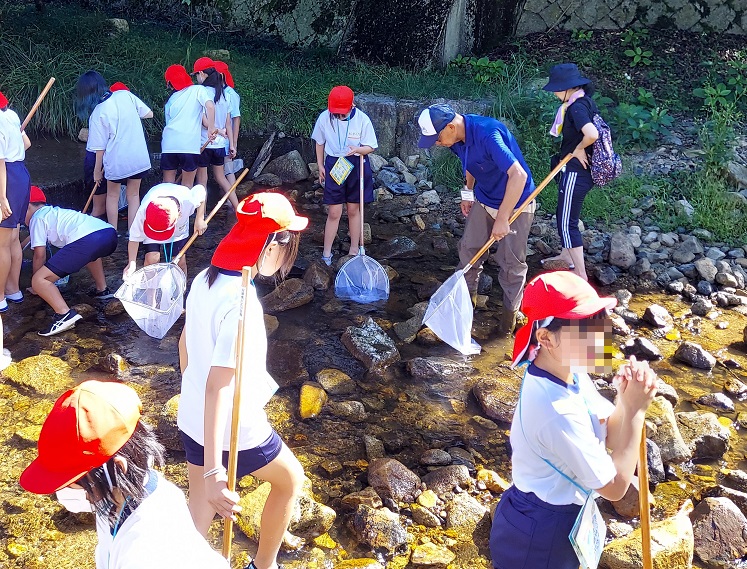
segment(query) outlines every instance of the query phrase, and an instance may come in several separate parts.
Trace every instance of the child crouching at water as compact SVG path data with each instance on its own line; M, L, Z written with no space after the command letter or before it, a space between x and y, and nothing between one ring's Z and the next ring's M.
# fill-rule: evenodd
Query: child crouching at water
M618 373L619 386L617 404L613 405L597 393L588 372L604 372L609 360L605 358L605 343L612 330L607 311L616 305L615 298L600 298L591 286L577 275L565 271L542 274L527 284L521 308L529 321L516 335L513 363L529 361L511 428L513 486L503 494L495 512L490 541L494 569L578 569L580 564L569 537L583 504L595 509L594 493L612 501L621 500L634 477L646 410L656 393L656 375L647 365L632 358ZM603 545L604 527L600 533Z
M182 385L177 421L188 463L189 483L189 507L197 529L205 536L216 513L229 518L237 509L238 495L228 491L226 467L231 436L232 395L235 383L236 344L242 300L241 271L243 266L251 267L251 276L286 275L292 267L298 251L299 232L306 227L308 220L296 215L289 201L281 193L258 193L239 203L236 224L217 247L209 267L194 278L186 305L186 321L179 345ZM250 305L243 317L250 330L243 357L248 372L240 379L246 397L242 397L238 438L238 478L251 474L270 483L272 487L262 514L261 532L257 555L247 569L277 569L276 558L298 494L305 478L303 468L269 423L263 408L278 387L266 371L267 341L262 308L253 285L247 290Z

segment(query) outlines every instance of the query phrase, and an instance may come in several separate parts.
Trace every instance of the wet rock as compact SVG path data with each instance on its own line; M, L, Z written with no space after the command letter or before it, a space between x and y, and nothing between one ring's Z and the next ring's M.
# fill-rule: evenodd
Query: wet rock
M721 393L710 393L697 398L696 403L715 409L722 412L733 413L735 409L733 401L728 397Z
M423 325L423 320L422 316L415 316L403 322L398 322L393 325L393 329L398 338L405 343L410 343L414 341L418 332Z
M675 359L692 367L699 369L711 370L715 365L717 359L698 344L693 342L685 341L680 344L674 354Z
M386 454L383 442L379 439L371 435L363 435L363 440L367 458L370 463L375 459L384 458Z
M73 380L70 375L71 369L67 363L59 358L45 354L37 355L10 364L2 373L6 381L12 385L25 391L42 395L51 395L58 396L73 385Z
M313 300L314 294L314 289L301 279L294 278L285 280L278 285L275 290L262 298L262 304L266 312L270 314L275 314L305 305Z
M309 266L304 273L303 278L304 282L315 290L327 291L331 283L331 276L326 266L323 267L320 262L314 261Z
M599 283L603 286L608 286L614 283L618 278L618 274L611 266L607 265L596 265L593 269L594 276Z
M177 424L177 414L180 395L178 394L168 400L163 406L158 414L157 423L158 440L169 450L183 452L183 447Z
M485 414L490 418L505 423L511 423L516 405L518 401L520 381L513 380L513 376L505 376L501 378L494 377L481 379L474 387L472 391Z
M123 304L120 300L115 298L111 300L106 303L103 309L104 315L109 318L117 316L124 313L126 311Z
M462 487L467 485L470 480L469 469L463 465L450 465L434 470L423 476L422 481L427 487L440 496L453 491L455 487Z
M341 402L333 402L329 403L328 408L331 413L336 416L347 420L354 423L365 421L368 417L368 415L363 404L358 401L343 401Z
M350 376L337 369L326 368L317 373L315 379L324 389L329 395L347 395L353 393L356 388L356 383L352 380Z
M77 304L71 307L73 309L81 316L84 321L90 320L96 318L98 315L98 310L89 304L81 303L82 304Z
M640 508L639 491L635 484L630 484L624 496L621 500L612 502L611 503L615 511L621 516L628 519L638 518L640 515ZM649 503L654 506L655 503L654 497L649 493Z
M643 320L654 327L661 328L667 327L673 325L673 318L665 308L657 304L653 304L646 308L643 316Z
M259 186L274 187L278 187L283 185L283 181L278 175L268 172L264 172L256 177L253 181L255 185Z
M499 474L494 471L486 469L481 469L477 472L476 479L478 484L481 483L490 491L496 494L501 494L510 487L510 483L503 479Z
M306 382L301 387L299 399L299 414L302 420L317 417L328 399L327 394L318 384L311 382Z
M671 402L660 396L656 396L646 412L646 420L654 427L649 437L660 448L663 464L681 463L690 459L692 454L688 446L682 438Z
M417 195L417 190L416 186L410 183L404 182L401 182L386 186L393 194L398 195Z
M342 343L355 358L359 360L370 370L380 371L400 359L400 355L392 339L369 317L361 327L348 327L342 336Z
M715 498L709 497L701 501L691 514L694 538L694 551L698 558L709 567L720 568L731 567L747 553L747 519L732 501L727 498Z
M622 318L627 324L632 325L638 325L640 321L639 316L633 311L629 309L624 307L618 306L613 309L613 312Z
M427 527L435 528L441 526L441 519L427 508L422 506L419 504L412 504L411 507L412 516L414 523Z
M407 542L407 533L400 523L398 515L392 512L387 508L375 509L359 504L350 520L348 525L358 541L375 549L383 549L389 552L393 552L397 550Z
M124 357L115 353L110 353L103 360L102 368L107 372L112 374L118 378L122 378L127 374L129 367Z
M456 495L452 501L447 506L446 528L458 531L465 536L470 536L477 541L478 534L484 538L489 531L490 525L490 519L488 510L473 497L466 493L461 493Z
M367 558L355 558L341 561L334 565L334 569L384 569L384 566L376 560Z
M727 486L741 492L747 492L747 472L740 470L722 470L723 480L722 478L722 483Z
M663 397L669 401L674 408L678 404L679 400L679 395L674 387L668 384L661 379L662 378L658 376L656 385L657 389L657 395Z
M383 505L381 498L373 488L368 487L361 491L352 493L343 497L341 501L343 508L350 510L355 510L357 506L362 504L374 509L379 508Z
M407 370L414 379L425 382L446 382L464 378L470 374L474 368L468 363L444 357L418 357L407 362Z
M309 170L307 164L301 155L296 149L269 162L262 172L267 173L276 174L284 183L291 184L306 180L309 176Z
M442 342L441 340L430 328L424 327L418 333L416 337L416 341L420 344L427 346L435 346L441 344Z
M440 449L429 449L420 456L420 464L427 466L445 466L451 464L452 460L451 455Z
M618 301L618 306L628 307L629 303L632 299L633 295L629 290L625 289L619 289L612 294Z
M609 264L624 269L630 268L636 261L635 249L631 241L630 235L620 232L618 232L612 235L610 242Z
M713 260L707 257L703 257L694 261L695 268L702 279L710 283L714 283L717 272L718 272Z
M416 490L420 488L421 480L417 475L400 462L391 458L382 458L371 461L368 468L368 481L370 486L374 488L382 499L390 498L396 502L405 501L413 501Z
M452 465L462 465L467 467L470 472L475 472L475 461L473 455L466 449L459 447L451 447L446 449L446 452L449 453L452 458Z
M403 236L397 236L387 241L379 247L378 256L383 259L396 259L413 258L421 256L421 254L416 243L410 238Z
M626 357L635 356L638 360L657 361L663 357L660 351L648 338L637 337L627 341L622 350Z
M664 482L666 475L659 447L651 439L646 439L647 451L647 460L650 486L654 487L658 484Z
M416 566L444 568L456 559L456 555L444 546L437 545L432 542L428 542L414 547L411 556L411 563Z
M728 394L734 397L739 400L741 400L747 397L747 385L735 378L731 377L727 377L724 384L724 391Z
M705 298L700 298L694 302L691 308L693 315L701 317L705 317L713 308L713 303L709 300Z
M691 452L693 459L719 459L725 454L729 447L730 435L729 429L721 424L715 414L708 412L682 412L677 414L677 418L681 435Z

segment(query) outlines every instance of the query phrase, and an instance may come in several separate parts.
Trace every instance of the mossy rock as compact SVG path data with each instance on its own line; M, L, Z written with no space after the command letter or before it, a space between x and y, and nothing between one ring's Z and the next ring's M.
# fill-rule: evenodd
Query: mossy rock
M70 374L71 370L69 364L57 357L43 354L37 356L33 356L12 364L2 372L7 382L25 391L35 392L40 395L61 395L64 391L72 386L74 382Z

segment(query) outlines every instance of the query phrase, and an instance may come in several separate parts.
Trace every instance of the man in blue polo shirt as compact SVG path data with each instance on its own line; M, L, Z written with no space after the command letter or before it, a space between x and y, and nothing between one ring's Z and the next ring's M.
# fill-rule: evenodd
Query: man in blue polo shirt
M531 174L515 138L504 124L493 118L470 114L460 116L448 105L436 104L422 111L418 120L421 129L420 148L426 148L435 145L447 147L460 158L466 182L462 194L461 209L467 220L463 236L459 244L460 267L464 267L492 235L499 242L494 258L499 266L498 280L503 292L503 307L499 329L502 334L511 334L514 329L523 294L527 271L526 257L527 241L535 212L535 201L509 226L509 220L515 209L525 201L535 187ZM470 292L475 299L479 275L487 253L464 275Z

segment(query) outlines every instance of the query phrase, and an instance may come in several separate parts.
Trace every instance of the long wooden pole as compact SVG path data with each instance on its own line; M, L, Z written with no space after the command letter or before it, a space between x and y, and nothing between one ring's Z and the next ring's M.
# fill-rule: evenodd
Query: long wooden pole
M21 126L21 131L24 131L26 127L36 112L41 103L55 82L56 81L55 77L51 77L42 91L23 122Z
M643 569L653 569L651 546L650 512L649 495L649 485L646 438L646 429L644 424L639 451L639 461L638 466L639 488L640 519Z
M95 193L101 182L101 180L97 180L99 181L96 181L92 190L84 207L81 212L85 214L93 198Z
M231 435L227 470L228 480L227 484L229 492L234 492L236 487L238 452L238 435L240 419L241 401L242 396L241 387L245 364L243 356L245 343L248 339L247 322L245 317L247 313L248 296L247 291L250 284L251 275L250 268L245 266L242 270L242 282L238 333L236 344L236 364L234 380L234 390L231 425ZM233 521L230 517L224 520L222 555L230 562L231 545L233 533Z

